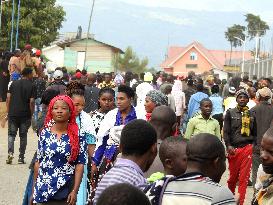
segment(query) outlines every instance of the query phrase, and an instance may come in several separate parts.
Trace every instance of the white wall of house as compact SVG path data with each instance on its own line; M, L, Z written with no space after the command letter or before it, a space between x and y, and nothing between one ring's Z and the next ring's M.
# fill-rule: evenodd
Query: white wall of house
M219 79L221 80L226 79L228 79L228 73L224 71L217 69L212 69L214 74L219 75Z
M56 67L63 67L64 65L64 50L60 47L56 45L54 45L52 46L46 47L42 49L42 54L49 60L51 65L56 65Z

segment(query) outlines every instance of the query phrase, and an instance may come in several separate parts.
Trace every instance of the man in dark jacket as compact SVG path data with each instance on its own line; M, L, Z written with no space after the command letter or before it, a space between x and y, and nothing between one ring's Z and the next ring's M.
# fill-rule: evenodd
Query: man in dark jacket
M257 99L260 103L251 110L254 114L257 130L257 136L254 142L253 152L252 169L252 181L254 190L255 192L255 187L258 168L261 163L260 157L260 153L261 141L265 132L269 129L272 123L273 117L273 105L268 102L272 95L272 93L270 89L266 87L263 88L258 90L257 93Z
M98 109L98 103L99 93L100 89L95 85L96 79L96 74L89 74L87 78L87 85L85 87L85 91L84 95L85 99L85 106L84 111L88 113L90 113L92 111L96 111L94 110Z
M58 91L61 94L59 95L64 95L65 93L66 88L66 84L63 81L63 72L60 70L55 70L55 72L53 74L54 81L48 86L46 90L49 90L50 89Z
M245 197L248 180L250 176L251 167L252 163L252 145L254 140L256 136L256 126L252 111L251 113L248 107L246 106L249 100L249 96L247 92L243 88L236 93L237 108L230 109L226 112L224 124L224 138L227 149L230 175L229 174L228 185L229 189L235 194L236 185L239 180L239 186L238 191L240 195L240 205L244 205L243 204Z

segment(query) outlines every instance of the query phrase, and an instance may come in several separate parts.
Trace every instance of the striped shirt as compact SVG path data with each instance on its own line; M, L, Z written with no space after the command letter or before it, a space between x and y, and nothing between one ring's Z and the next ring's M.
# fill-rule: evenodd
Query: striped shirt
M162 205L178 205L182 204L193 205L236 205L235 200L233 195L229 189L218 184L219 183L214 183L211 179L207 177L203 177L200 173L189 173L170 181L167 185L163 195Z
M104 175L97 188L94 200L95 205L97 201L102 192L108 187L116 184L123 183L127 183L140 188L144 188L144 186L148 184L144 176L143 172L140 168L136 163L132 161L127 159L119 158L113 167Z

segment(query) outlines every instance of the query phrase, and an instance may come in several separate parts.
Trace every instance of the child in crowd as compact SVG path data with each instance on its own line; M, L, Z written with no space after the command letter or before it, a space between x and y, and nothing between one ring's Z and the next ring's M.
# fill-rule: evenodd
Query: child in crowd
M201 114L200 114L195 117L191 118L187 126L186 132L185 134L185 138L189 139L194 135L201 133L207 133L215 135L220 138L221 138L220 130L220 126L217 120L216 120L211 117L212 109L212 101L208 98L204 98L206 99L201 100L200 105Z

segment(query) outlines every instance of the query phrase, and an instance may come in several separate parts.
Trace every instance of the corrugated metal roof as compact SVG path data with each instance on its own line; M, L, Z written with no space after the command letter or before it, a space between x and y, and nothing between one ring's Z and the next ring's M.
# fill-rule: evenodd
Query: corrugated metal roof
M55 43L59 46L63 48L70 44L80 41L83 41L87 39L87 38L81 38L83 39L75 39L61 42ZM89 39L92 40L97 41L95 42L101 43L114 49L118 51L123 54L124 52L123 50L117 47L111 45L104 42L100 41L97 40L92 38L88 38Z

